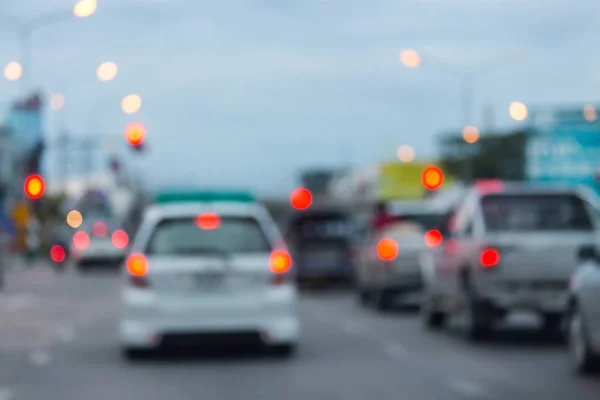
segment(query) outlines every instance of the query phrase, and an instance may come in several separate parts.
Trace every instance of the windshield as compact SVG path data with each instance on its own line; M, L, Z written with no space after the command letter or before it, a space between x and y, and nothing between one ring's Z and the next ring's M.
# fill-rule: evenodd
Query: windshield
M219 226L215 229L201 229L194 218L165 219L157 225L147 245L146 255L181 255L215 253L221 254L238 253L267 253L272 249L270 244L256 220L252 218L229 218L222 218Z
M444 220L445 216L443 214L425 213L419 214L407 214L401 215L394 217L395 222L411 222L420 225L424 230L439 229L442 227Z
M575 195L487 195L482 200L482 208L486 229L491 232L506 231L591 231L593 228L591 219L582 199Z
M331 241L348 240L353 231L354 227L353 221L341 214L322 214L296 218L290 225L289 234L298 241Z

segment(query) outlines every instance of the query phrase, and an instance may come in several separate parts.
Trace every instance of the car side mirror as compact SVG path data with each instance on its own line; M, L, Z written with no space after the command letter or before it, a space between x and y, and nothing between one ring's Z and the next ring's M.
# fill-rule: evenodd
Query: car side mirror
M585 245L581 247L580 247L578 251L578 258L580 262L595 260L600 260L600 257L596 248L594 245Z

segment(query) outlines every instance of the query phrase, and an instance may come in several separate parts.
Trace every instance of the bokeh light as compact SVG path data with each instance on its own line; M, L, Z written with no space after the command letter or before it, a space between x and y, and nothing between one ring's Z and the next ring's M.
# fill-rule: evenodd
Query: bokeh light
M65 107L65 96L60 93L56 93L51 96L50 103L51 110L58 111Z
M132 122L127 125L125 129L125 137L130 146L139 146L145 141L146 131L145 126L141 123L137 122Z
M74 247L78 250L85 250L89 245L89 240L90 242L89 236L86 232L80 231L79 231L73 235L73 243Z
M429 167L425 168L422 174L422 182L425 187L429 190L435 190L439 188L442 184L444 179L442 171L438 167L434 166Z
M390 261L396 258L399 252L398 244L393 239L389 238L384 238L379 241L377 245L377 253L380 259L386 261Z
M475 126L469 125L463 129L462 135L465 142L472 144L477 142L479 140L480 134L478 130Z
M55 245L51 247L50 252L50 256L53 262L60 263L64 261L66 257L66 253L65 249L61 246L59 245Z
M10 81L16 81L21 78L23 71L21 64L15 61L11 62L9 62L5 67L3 72L6 79Z
M45 188L45 183L43 179L40 175L35 174L30 176L25 180L24 187L24 191L27 197L31 199L36 199L40 198L44 194Z
M81 213L77 210L71 210L67 215L66 220L67 224L72 228L77 228L81 226L83 222L83 217Z
M76 17L83 18L88 17L92 15L96 12L97 8L97 0L80 0L74 5L73 9L73 13Z
M415 68L421 65L421 58L420 54L416 51L412 49L405 49L400 52L400 62L405 66L409 68Z
M515 101L510 104L509 109L509 113L512 118L517 121L522 121L526 119L528 115L528 111L526 106L523 102Z
M304 210L308 208L312 203L312 196L311 192L307 189L303 188L296 188L292 193L290 197L290 201L293 207L298 210Z
M216 229L220 226L221 220L218 214L210 212L205 213L201 214L196 218L196 226L201 229L206 230L212 230Z
M591 105L586 105L583 110L583 115L586 120L590 122L596 121L597 117L597 113L595 107Z
M403 145L398 148L397 152L397 156L400 161L405 163L409 163L415 160L415 153L413 148L407 145Z
M142 102L141 97L136 94L130 94L123 98L121 103L121 107L124 113L128 114L132 114L140 110Z
M100 81L109 81L115 78L118 72L118 68L115 62L106 62L99 65L97 69L97 76Z

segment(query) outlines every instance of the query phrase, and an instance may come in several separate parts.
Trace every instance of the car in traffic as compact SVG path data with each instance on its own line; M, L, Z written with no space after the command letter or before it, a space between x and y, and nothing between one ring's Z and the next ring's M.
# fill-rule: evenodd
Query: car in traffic
M84 214L84 220L82 224L73 234L72 239L71 256L74 261L75 267L79 272L84 273L97 268L105 268L117 269L122 263L125 257L129 240L129 236L125 230L121 228L118 223L105 216L96 216L92 214Z
M490 185L473 186L443 232L443 244L424 254L421 261L425 282L422 315L427 327L436 329L443 326L448 316L459 314L466 315L468 336L473 339L481 339L490 336L496 324L515 314L541 317L544 328L554 331L560 330L567 307L569 278L577 267L577 254L580 247L593 244L598 225L591 206L591 198L588 192L575 188L551 185L536 185L525 183L497 182Z
M134 358L148 351L162 348L193 346L197 344L262 344L282 355L292 355L297 345L300 329L297 307L298 299L291 256L275 223L264 207L249 194L195 191L170 191L159 194L154 203L147 208L123 270L123 281L121 303L120 340L125 358Z
M300 283L320 281L337 282L351 282L353 278L353 233L355 222L351 214L340 207L320 206L315 206L310 209L294 212L287 222L285 232L286 241L289 245L296 267L297 278Z
M600 371L600 253L597 246L582 246L579 252L580 265L571 279L567 328L570 360L574 370L581 374Z
M419 258L422 252L430 246L437 246L441 240L441 234L439 230L447 217L448 209L444 207L436 207L427 201L404 201L391 204L390 211L393 221L380 232L371 233L363 237L366 242L358 256L355 273L357 293L362 304L370 304L381 310L388 309L397 302L401 302L407 305L419 305L422 286L422 279Z

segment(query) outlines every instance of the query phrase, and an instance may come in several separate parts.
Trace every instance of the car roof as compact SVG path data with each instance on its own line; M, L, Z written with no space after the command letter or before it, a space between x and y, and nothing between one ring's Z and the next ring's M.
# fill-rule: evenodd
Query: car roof
M563 194L573 194L583 196L587 195L584 188L566 184L556 183L543 183L521 182L500 182L495 184L495 187L491 187L489 191L485 190L485 186L475 185L471 189L481 196L490 195L535 195L554 194L558 195Z
M390 213L395 216L421 214L438 214L444 211L431 202L426 200L421 201L398 201L390 203L389 208Z
M206 212L213 212L221 216L257 217L262 217L266 212L265 208L260 203L251 203L222 201L224 202L188 202L178 203L156 204L150 205L146 211L149 217L154 219L171 218L193 216Z

